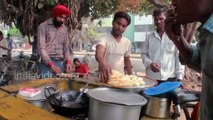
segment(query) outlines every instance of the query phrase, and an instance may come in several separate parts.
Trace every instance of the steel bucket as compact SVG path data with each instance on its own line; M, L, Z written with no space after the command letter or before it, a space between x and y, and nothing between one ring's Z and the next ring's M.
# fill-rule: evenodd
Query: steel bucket
M123 91L117 89L107 88L97 88L87 92L87 93L90 98L89 109L89 115L88 120L139 120L142 106L146 104L147 100L142 96L138 94L129 92Z

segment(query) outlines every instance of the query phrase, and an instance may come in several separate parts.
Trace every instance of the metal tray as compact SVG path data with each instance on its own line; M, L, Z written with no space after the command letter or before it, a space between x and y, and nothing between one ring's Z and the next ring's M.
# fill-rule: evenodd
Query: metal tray
M125 87L116 87L112 86L113 88L117 88L126 90L131 92L140 93L141 91L146 89L149 88L153 87L157 85L157 80L152 79L145 76L142 76L143 79L145 83L144 85L140 86Z
M145 76L141 76L143 79L145 83L145 85L140 86L124 87L117 87L104 83L100 82L97 77L92 76L94 77L90 78L91 77L86 78L80 78L77 80L73 80L69 79L72 81L77 83L79 82L88 83L88 82L92 85L94 85L98 87L108 87L120 89L127 90L131 92L133 92L140 93L141 91L146 89L149 88L153 87L157 85L157 80L152 79Z

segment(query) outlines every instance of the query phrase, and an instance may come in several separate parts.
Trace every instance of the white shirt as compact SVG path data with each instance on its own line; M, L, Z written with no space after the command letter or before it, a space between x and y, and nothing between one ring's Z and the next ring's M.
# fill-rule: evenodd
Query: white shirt
M122 37L120 41L118 43L115 39L111 34L106 34L108 35L103 36L100 40L98 44L99 46L99 44L105 47L106 49L105 56L106 62L107 60L108 65L110 65L113 70L117 70L121 72L122 73L124 73L124 57L130 57L131 51L131 43L128 39L123 36Z
M178 79L182 79L184 72L184 66L181 65L179 61L178 51L174 44L168 37L165 32L163 35L161 40L159 34L155 31L150 33L146 36L146 39L143 47L141 56L144 64L146 68L146 75L151 78L159 80L168 80L166 79L175 77ZM151 70L150 65L152 63L157 63L160 67L160 72L154 72Z
M8 48L6 47L8 47L6 39L2 39L0 42L0 46ZM0 57L2 57L2 55L7 55L8 51L1 48L0 49Z

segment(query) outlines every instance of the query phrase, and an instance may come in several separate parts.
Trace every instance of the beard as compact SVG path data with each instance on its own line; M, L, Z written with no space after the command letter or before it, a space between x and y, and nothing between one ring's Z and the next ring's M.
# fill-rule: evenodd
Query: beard
M123 34L123 32L122 31L113 29L112 31L112 35L113 34L117 36L119 36Z
M64 24L63 23L62 21L58 21L55 19L53 19L53 25L56 27L60 27Z

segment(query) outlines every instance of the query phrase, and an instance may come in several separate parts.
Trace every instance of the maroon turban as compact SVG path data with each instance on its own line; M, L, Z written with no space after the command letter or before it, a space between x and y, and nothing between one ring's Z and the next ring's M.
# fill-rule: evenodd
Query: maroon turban
M70 15L71 11L72 10L67 9L66 6L62 5L59 5L55 6L52 10L52 14L55 18L56 17L64 15L67 17Z

